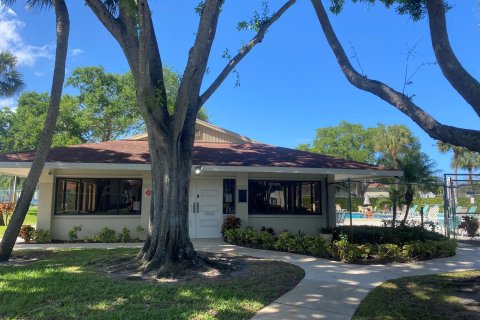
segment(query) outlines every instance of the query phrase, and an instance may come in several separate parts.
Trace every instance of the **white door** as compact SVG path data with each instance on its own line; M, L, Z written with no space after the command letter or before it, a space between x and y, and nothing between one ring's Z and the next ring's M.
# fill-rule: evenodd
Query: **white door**
M223 218L222 203L222 180L216 179L195 179L191 181L189 198L190 200L189 206L190 210L189 215L189 233L191 238L221 238L221 227Z

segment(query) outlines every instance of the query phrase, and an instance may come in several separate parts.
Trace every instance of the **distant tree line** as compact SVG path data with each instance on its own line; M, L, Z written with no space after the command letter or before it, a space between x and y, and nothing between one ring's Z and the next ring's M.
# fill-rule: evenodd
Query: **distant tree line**
M64 146L76 144L114 140L145 131L144 124L137 106L134 81L131 73L118 74L106 72L103 67L89 66L75 69L66 82L66 86L75 89L79 94L63 94L61 101L60 108L52 143L53 147ZM18 100L16 109L6 107L0 110L0 152L10 152L36 149L45 122L50 96L45 92L28 91L21 94ZM167 94L172 97L169 101L174 101L173 97L177 94L180 76L169 68L164 68L164 73L166 80ZM203 108L198 117L204 120L208 120L208 116Z

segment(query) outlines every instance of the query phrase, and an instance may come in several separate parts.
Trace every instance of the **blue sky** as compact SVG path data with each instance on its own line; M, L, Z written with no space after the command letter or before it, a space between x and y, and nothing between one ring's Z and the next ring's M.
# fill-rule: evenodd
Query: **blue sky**
M310 3L300 0L269 31L263 43L257 46L239 65L240 87L234 88L236 76L231 76L206 104L213 123L266 143L288 147L311 141L314 137L316 128L336 125L342 120L373 127L378 123L407 125L421 140L422 147L438 164L440 169L449 172L450 155L441 155L434 149L434 141L406 116L376 97L353 87L345 80L326 42ZM406 63L406 52L417 43L416 50L409 63L409 75L421 64L435 61L429 38L427 20L413 22L406 16L400 16L380 5L370 6L362 4L353 5L348 1L340 16L331 16L332 23L349 56L354 48L363 71L370 78L382 80L398 90L403 88ZM52 75L55 40L54 17L51 11L26 10L22 5L16 5L10 10L4 9L0 15L0 49L10 49L18 55L28 90L48 91ZM78 66L101 65L109 72L126 72L128 65L119 47L82 1L68 1L71 18L71 32L66 74ZM178 72L182 72L186 62L188 50L193 42L198 20L192 9L198 1L151 0L151 5L163 62ZM406 92L414 96L414 101L442 123L474 129L478 128L479 118L442 76L438 66L426 65L413 78L413 84L407 87ZM458 58L474 77L480 78L479 58L480 48L480 1L450 1L454 6L447 16L450 39ZM227 47L232 54L254 34L236 31L236 23L251 16L252 12L261 8L261 0L226 1L209 64L210 73L206 76L205 84L211 82L227 62L220 57ZM277 9L284 1L272 0L270 4L271 10ZM0 102L1 106L16 104L14 99Z

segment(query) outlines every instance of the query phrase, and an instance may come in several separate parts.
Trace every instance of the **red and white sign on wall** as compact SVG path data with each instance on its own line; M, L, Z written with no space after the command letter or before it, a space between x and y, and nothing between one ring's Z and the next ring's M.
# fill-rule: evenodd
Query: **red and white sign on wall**
M150 197L152 194L152 190L150 189L145 189L144 194L146 195L144 196Z

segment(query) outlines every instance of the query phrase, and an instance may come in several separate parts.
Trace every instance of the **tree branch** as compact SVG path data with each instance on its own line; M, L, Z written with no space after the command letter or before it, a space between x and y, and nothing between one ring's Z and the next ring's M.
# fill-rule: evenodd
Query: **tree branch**
M356 87L373 94L395 107L409 117L421 127L432 138L456 145L465 147L474 151L480 151L480 145L478 142L480 138L480 131L460 128L441 124L430 115L415 104L405 95L393 89L384 83L379 81L369 79L359 74L352 66L330 23L329 19L321 0L311 0L312 4L314 8L325 36L333 52L342 71L349 82Z
M100 0L86 0L86 3L104 26L112 35L117 41L121 47L126 57L130 67L134 75L138 70L138 41L130 35L126 27L121 20L114 18L105 6Z
M164 80L162 63L149 6L148 1L138 1L138 14L140 30L139 43L139 50L138 55L139 57L138 68L141 75L139 81L142 80L146 83L136 87L141 88L149 88L152 92L147 92L139 96L144 96L148 97L146 102L150 112L155 122L163 128L164 132L169 123L170 117L168 111L168 104Z
M206 69L211 49L216 32L221 6L224 0L206 0L202 11L198 29L193 47L190 50L186 67L182 77L175 105L174 118L174 126L179 134L183 129L187 111L197 113L196 106L202 82Z
M265 23L261 27L258 31L256 35L251 39L247 45L243 46L239 52L231 59L227 65L209 87L205 91L199 98L197 106L197 112L224 81L230 73L243 58L252 50L254 46L262 42L266 33L271 25L279 19L292 5L296 3L296 0L289 0Z
M439 65L445 77L455 89L473 108L480 117L480 83L463 68L452 49L449 41L446 23L445 12L445 4L443 0L427 0L426 3L428 12L430 32L433 49Z

